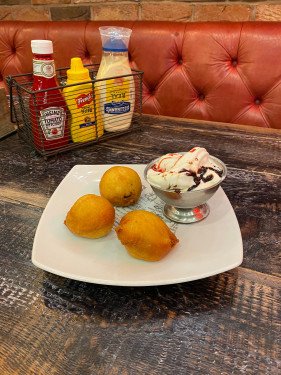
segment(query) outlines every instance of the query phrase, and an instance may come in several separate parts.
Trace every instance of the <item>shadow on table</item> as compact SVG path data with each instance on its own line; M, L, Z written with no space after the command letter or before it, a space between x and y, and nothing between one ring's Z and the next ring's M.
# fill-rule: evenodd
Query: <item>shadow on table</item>
M96 321L100 326L117 325L134 326L155 320L155 322L161 320L167 321L179 316L210 315L231 308L236 288L238 269L236 269L203 279L186 283L161 286L145 287L122 287L91 284L68 279L45 272L43 282L44 303L49 309L58 310L66 314L70 313L81 316L90 321Z

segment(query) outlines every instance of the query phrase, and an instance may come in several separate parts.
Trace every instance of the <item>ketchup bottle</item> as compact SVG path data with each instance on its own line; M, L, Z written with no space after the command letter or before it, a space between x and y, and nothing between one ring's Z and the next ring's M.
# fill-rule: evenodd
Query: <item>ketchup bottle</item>
M52 41L46 40L32 40L31 45L33 56L33 85L32 90L36 91L35 96L31 95L29 104L30 110L32 129L32 133L34 142L37 147L43 150L50 150L62 147L69 143L69 133L67 123L67 108L66 103L59 89L47 91L41 91L46 89L58 87L54 61L52 56L53 52L53 46Z

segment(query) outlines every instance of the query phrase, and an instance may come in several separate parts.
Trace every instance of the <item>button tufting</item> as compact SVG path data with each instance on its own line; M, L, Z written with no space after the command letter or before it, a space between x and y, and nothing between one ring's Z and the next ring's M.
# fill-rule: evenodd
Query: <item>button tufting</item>
M201 101L205 99L205 98L204 94L199 94L198 97L200 101L201 99Z
M237 60L233 59L231 62L232 66L235 67L237 66L238 62Z
M261 99L255 99L254 102L255 105L258 106L261 104Z
M178 64L181 65L183 64L183 61L181 57L178 57Z

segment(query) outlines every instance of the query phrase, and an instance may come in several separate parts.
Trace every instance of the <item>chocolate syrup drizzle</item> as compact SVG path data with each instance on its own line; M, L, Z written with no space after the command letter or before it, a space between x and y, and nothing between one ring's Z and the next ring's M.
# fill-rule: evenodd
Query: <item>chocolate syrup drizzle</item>
M218 170L214 168L210 167L201 167L198 171L196 175L196 173L191 171L184 168L178 172L180 173L184 173L188 176L193 176L194 185L193 183L192 187L191 185L187 191L190 191L197 187L200 183L202 181L205 183L210 181L214 178L213 174L208 175L210 176L204 177L204 174L208 171L206 170L211 170L215 172L219 177L222 177L223 172L222 170ZM179 189L175 189L175 192L181 193Z

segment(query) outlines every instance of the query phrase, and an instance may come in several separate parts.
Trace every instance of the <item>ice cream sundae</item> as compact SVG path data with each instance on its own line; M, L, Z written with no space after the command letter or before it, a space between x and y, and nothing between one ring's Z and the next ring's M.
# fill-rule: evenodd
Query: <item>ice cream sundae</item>
M150 184L161 189L170 190L177 192L181 192L205 189L220 182L223 174L223 170L219 166L215 164L214 159L211 160L208 153L205 148L196 147L185 153L173 153L167 154L159 158L150 168L147 173L147 179Z

